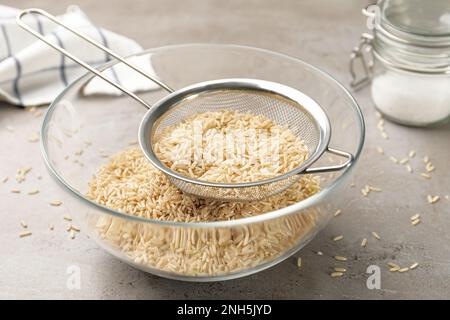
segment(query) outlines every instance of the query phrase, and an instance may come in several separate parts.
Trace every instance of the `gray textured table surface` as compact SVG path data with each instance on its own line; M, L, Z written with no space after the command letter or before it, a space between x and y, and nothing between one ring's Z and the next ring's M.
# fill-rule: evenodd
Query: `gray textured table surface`
M65 206L49 209L48 201L52 199L52 189L45 184L48 179L40 155L38 144L26 142L31 133L39 130L41 120L20 109L2 104L0 108L0 139L2 147L0 154L0 176L10 176L10 181L0 186L0 298L206 298L307 298L311 299L330 298L450 298L450 202L443 197L450 194L450 126L434 129L413 129L386 123L389 140L382 139L376 128L376 118L368 89L355 94L365 114L367 125L366 147L355 177L354 198L337 218L333 219L326 229L298 254L303 260L303 268L297 269L294 257L264 272L246 278L224 282L205 284L188 283L166 280L135 270L105 253L83 235L69 242L62 223L55 222L55 232L48 232L48 224L66 212ZM346 84L349 80L347 69L349 51L357 42L360 34L365 28L365 19L360 15L361 1L199 1L195 0L181 1L134 1L78 0L77 4L99 25L134 38L145 48L170 44L194 42L234 43L266 48L299 57L324 69ZM401 158L412 149L417 150L417 157L411 160L414 168L422 168L421 157L429 155L436 168L431 180L420 178L418 169L411 175L403 167L395 165L375 151L379 144L388 154ZM17 168L32 165L31 179L22 186L23 190L39 187L42 193L34 196L12 194L9 190L15 186L14 176ZM3 0L3 4L24 7L42 7L56 14L62 12L72 0L54 1ZM329 275L333 261L331 257L336 250L350 258L345 277L333 280ZM67 267L74 264L81 267L81 290L67 290ZM381 266L381 290L369 290L366 285L368 265ZM405 265L420 262L418 269L405 273L390 273L385 265L389 260ZM382 187L383 191L364 199L359 190L367 183ZM34 233L32 237L19 239L21 219L27 221ZM422 214L422 222L415 228L408 219L415 213ZM442 200L432 206L426 202L427 194L440 195ZM370 238L366 249L360 249L360 240L365 237ZM334 242L329 239L336 234L346 235L342 241ZM370 231L378 231L382 240L374 240ZM13 133L5 129L8 125L16 128ZM323 257L314 253L322 250ZM42 180L34 179L41 174Z

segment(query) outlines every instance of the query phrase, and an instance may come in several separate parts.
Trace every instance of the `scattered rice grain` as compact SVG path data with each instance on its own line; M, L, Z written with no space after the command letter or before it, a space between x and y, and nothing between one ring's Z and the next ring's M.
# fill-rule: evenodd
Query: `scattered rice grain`
M433 204L439 201L440 200L440 196L436 195L436 196L429 195L428 194L427 199L430 204Z
M377 152L382 155L384 155L384 151L382 147L378 146L377 148Z
M329 275L334 278L343 276L344 273L342 272L333 272Z
M347 261L348 260L347 257L341 256L335 256L335 258L334 256L335 260L340 261Z
M398 159L393 156L390 156L389 158L393 163L398 164Z
M19 237L21 238L25 237L33 235L32 234L32 232L30 231L25 231L20 233L19 232Z
M380 240L381 238L380 237L376 232L372 231L371 233L375 239Z
M32 170L32 167L25 167L17 169L15 178L18 183L21 183L26 180L26 177L28 173Z
M361 247L366 247L368 241L367 238L363 238L361 242Z
M392 262L388 262L387 265L391 268L399 268L400 270L400 266L399 265Z
M74 225L71 225L71 230L75 231L76 232L80 232L80 228Z
M28 137L28 142L30 142L34 143L39 141L39 133L34 132L34 134L33 132L29 138Z
M409 268L411 270L413 270L418 267L419 264L416 262L412 264Z

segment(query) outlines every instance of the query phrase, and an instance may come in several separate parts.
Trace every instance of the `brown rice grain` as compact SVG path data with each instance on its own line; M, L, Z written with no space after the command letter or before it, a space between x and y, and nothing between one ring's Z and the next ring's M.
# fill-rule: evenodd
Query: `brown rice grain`
M377 152L382 155L384 155L384 151L382 147L378 146L377 148Z
M335 260L340 261L347 261L348 260L347 257L341 256L334 256Z
M400 270L400 266L399 265L392 262L388 262L387 265L391 268L399 268Z
M377 234L379 233L374 232L373 230L371 233L375 239L380 240L381 239L379 235Z
M334 217L336 217L340 215L342 211L343 210L339 209L335 211L337 212L334 213Z
M39 140L39 133L34 132L34 134L33 132L29 138L28 137L28 142L33 142L31 143L38 142Z
M333 272L329 275L334 278L343 276L344 273L342 272Z
M409 268L411 270L413 270L418 267L419 264L416 262L412 264Z
M32 232L30 231L26 231L19 233L19 237L21 238L31 236L32 234Z
M390 156L389 158L393 163L398 164L399 160L398 162L398 159L393 156Z
M398 266L394 267L389 268L390 273L391 272L395 272L400 270L400 267Z
M361 247L366 247L368 240L367 238L363 238L361 242Z

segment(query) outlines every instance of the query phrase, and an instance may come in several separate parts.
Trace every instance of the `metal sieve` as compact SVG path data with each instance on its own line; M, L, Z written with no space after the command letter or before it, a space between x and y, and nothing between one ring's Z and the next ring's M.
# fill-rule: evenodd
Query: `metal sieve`
M139 130L139 140L142 151L153 165L167 175L170 181L182 191L196 196L224 201L251 201L263 199L286 189L299 179L301 174L328 172L340 170L349 166L353 160L353 154L329 147L331 132L330 122L324 110L312 99L296 89L277 83L263 80L238 78L216 80L198 83L175 91L154 76L133 65L106 47L89 37L69 27L53 16L41 9L26 9L17 16L17 23L23 28L39 39L145 106L148 110L142 119ZM224 183L204 181L185 176L167 167L159 160L154 151L153 146L164 129L180 122L199 112L227 110L263 115L278 125L287 127L304 142L310 152L308 158L296 168L286 173L270 179L241 183ZM42 15L102 50L166 90L169 94L151 106L135 94L122 86L110 80L99 71L50 41L23 22L22 18L29 13ZM346 162L336 165L317 167L311 167L324 153L328 152L346 158Z

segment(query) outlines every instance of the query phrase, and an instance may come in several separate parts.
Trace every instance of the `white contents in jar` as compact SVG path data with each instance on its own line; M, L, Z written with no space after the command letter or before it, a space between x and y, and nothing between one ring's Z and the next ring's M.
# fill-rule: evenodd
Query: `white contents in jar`
M375 76L372 82L371 90L373 99L378 109L387 116L402 123L414 125L421 125L432 124L443 120L450 116L450 78L442 76L427 76L404 73L387 70L385 73Z

